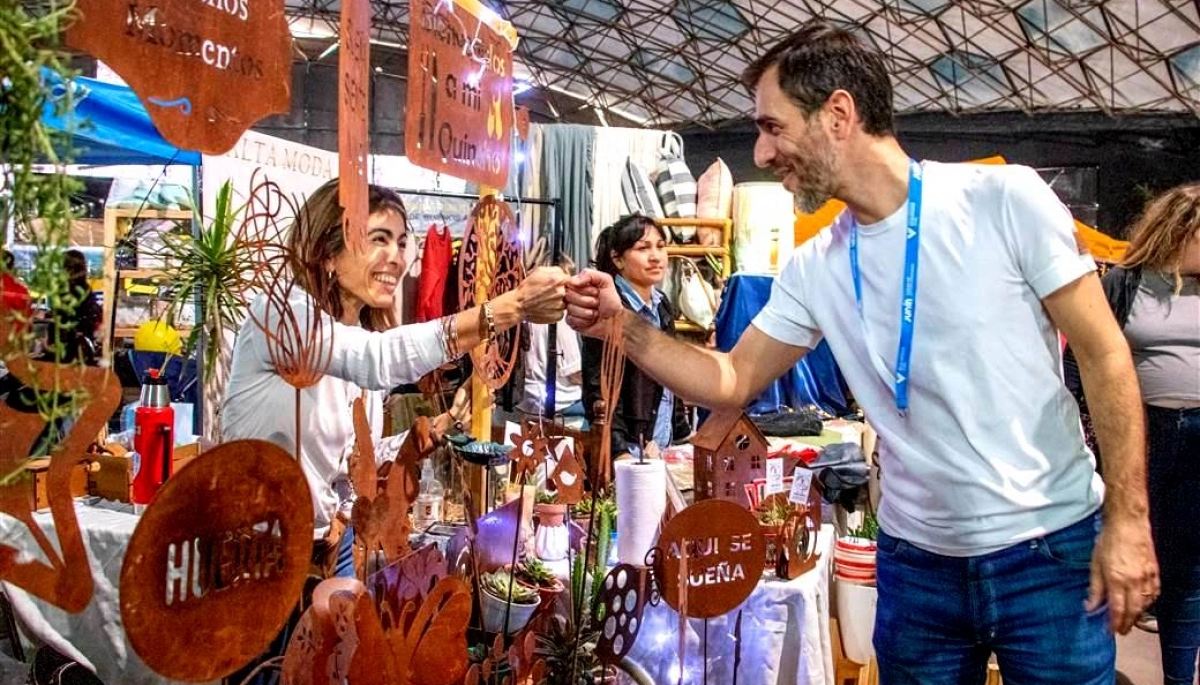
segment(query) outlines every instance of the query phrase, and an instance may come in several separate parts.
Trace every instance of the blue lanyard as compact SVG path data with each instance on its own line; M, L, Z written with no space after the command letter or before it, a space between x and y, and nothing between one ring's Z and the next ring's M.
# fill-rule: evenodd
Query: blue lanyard
M906 225L906 247L900 317L900 334L893 380L896 406L901 415L905 415L908 408L908 387L916 306L922 194L922 166L917 162L910 159ZM876 356L867 337L858 254L858 223L852 220L849 239L850 264L859 319L863 329L864 342L873 361ZM892 376L885 371L884 377Z

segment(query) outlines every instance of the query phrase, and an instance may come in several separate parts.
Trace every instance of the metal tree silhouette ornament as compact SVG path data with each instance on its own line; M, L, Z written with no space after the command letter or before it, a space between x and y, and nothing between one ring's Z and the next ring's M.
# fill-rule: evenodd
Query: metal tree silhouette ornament
M459 300L463 309L469 309L517 288L525 276L517 225L511 208L493 195L481 199L471 213L463 241L459 263ZM498 334L485 345L470 351L475 373L485 385L495 391L503 386L511 373L519 350L518 326Z

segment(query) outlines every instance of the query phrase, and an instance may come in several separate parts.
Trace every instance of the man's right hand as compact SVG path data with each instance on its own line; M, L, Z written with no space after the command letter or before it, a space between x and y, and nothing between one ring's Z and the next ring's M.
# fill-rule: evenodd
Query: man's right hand
M605 321L621 314L624 310L620 296L610 275L596 270L587 269L568 280L565 300L567 307L567 324L586 336L604 338L608 329Z

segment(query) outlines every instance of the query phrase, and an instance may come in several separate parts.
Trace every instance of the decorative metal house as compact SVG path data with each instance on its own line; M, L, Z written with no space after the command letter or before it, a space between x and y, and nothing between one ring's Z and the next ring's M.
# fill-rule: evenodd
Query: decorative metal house
M695 497L697 501L712 498L732 501L752 510L758 498L750 495L759 484L766 481L767 440L746 414L739 411L724 411L711 413L693 438Z

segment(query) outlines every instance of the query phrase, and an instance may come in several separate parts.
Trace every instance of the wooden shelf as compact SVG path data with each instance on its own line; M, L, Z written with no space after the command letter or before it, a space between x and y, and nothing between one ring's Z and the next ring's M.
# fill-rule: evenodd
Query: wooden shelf
M703 218L694 217L692 218L664 218L655 220L661 225L668 226L689 226L719 228L725 229L727 225L731 225L731 219Z
M666 248L668 255L689 256L699 256L714 255L724 257L728 252L728 248L721 246L675 245L671 245Z
M117 272L119 278L134 279L144 279L165 278L169 277L168 271L161 269L119 269Z
M689 320L684 318L680 318L675 321L675 330L677 333L696 334L707 334L711 331L702 328Z
M106 214L116 218L159 219L192 219L194 215L192 210L173 210L146 208L124 207L119 208L110 208L106 209Z

